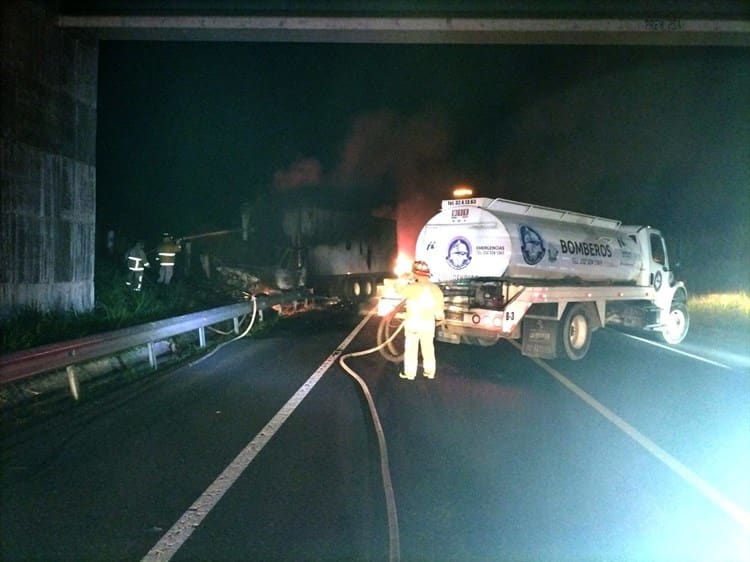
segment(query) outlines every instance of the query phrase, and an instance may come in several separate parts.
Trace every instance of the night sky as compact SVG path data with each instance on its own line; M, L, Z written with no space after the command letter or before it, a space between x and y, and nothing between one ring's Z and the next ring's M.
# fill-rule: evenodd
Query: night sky
M282 191L306 190L394 209L401 242L408 242L459 182L473 185L478 195L513 199L661 227L671 242L679 242L684 279L697 290L750 288L750 49L714 47L540 46L114 42L100 42L97 150L97 220L99 233L113 227L121 237L155 239L165 230L181 235L239 226L239 205Z

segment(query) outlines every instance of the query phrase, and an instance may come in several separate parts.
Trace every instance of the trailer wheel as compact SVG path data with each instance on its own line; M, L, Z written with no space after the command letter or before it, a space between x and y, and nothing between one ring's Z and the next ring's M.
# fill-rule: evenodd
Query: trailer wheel
M589 317L585 306L579 303L568 307L563 317L560 332L562 348L566 357L571 360L581 360L587 353L590 345L591 337L591 330Z
M686 336L689 328L689 317L686 305L683 302L677 301L672 303L671 309L669 315L667 324L664 330L660 332L661 339L667 344L674 345L681 343Z
M360 284L358 280L354 280L351 285L351 290L350 292L351 296L355 297L356 298L360 297L361 293L361 288Z

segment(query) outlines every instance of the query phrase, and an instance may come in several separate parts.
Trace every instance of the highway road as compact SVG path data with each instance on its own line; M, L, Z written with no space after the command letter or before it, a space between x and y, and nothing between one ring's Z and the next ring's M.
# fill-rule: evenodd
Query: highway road
M395 537L383 483L376 432L360 387L337 363L342 354L375 346L376 319L362 324L360 316L308 317L284 323L263 338L239 340L196 365L176 367L69 409L3 442L1 483L0 556L3 560L386 560L396 552L403 561L509 560L514 561L737 561L750 559L750 369L745 357L733 361L689 342L676 352L611 330L599 330L584 361L536 361L525 357L508 341L489 348L437 344L437 379L399 380L397 366L374 354L346 360L371 391L385 440L397 522Z

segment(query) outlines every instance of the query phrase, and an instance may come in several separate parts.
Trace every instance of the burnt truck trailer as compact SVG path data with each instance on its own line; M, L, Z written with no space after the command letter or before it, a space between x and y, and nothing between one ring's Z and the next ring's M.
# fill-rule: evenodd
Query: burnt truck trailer
M377 286L392 274L397 248L395 219L374 216L371 209L345 206L334 201L322 201L299 197L295 199L278 197L242 208L242 229L222 231L227 235L215 236L211 233L185 236L183 240L190 241L194 262L200 261L205 275L230 287L234 293L256 294L308 289L314 300L361 302L375 296Z
M397 251L395 220L375 216L367 212L357 212L312 206L295 206L282 209L281 223L285 237L290 243L280 261L280 270L290 272L292 281L312 289L316 295L358 302L375 296L377 287L387 277L391 277Z
M674 277L661 231L647 226L624 226L620 221L501 199L470 198L443 200L440 212L429 220L422 229L416 242L415 257L429 264L433 280L441 286L445 297L445 320L436 330L436 340L457 344L492 345L501 338L521 340L522 354L532 357L582 359L589 349L592 332L605 325L623 326L656 334L668 344L677 344L685 338L689 324L686 287Z

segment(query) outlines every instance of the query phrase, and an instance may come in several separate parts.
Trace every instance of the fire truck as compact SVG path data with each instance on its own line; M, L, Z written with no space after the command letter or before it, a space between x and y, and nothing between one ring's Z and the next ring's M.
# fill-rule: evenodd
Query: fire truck
M424 225L416 241L415 258L429 263L433 281L439 284L445 296L445 321L436 328L436 339L442 342L488 346L502 339L520 340L523 354L530 357L579 359L585 358L590 346L593 332L602 326L619 326L655 335L668 344L678 344L685 338L689 327L686 287L675 275L662 232L649 226L627 226L616 220L503 199L471 197L443 201L439 212ZM386 283L381 289L380 313L384 316L379 334L381 340L393 332L394 305L399 302L394 283Z

